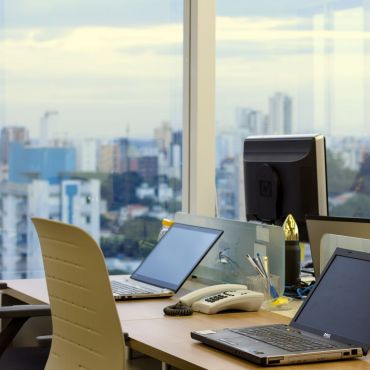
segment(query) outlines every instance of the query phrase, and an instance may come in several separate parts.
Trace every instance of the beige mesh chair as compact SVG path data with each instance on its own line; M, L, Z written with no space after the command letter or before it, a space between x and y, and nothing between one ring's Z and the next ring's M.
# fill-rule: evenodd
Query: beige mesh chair
M99 247L91 237L81 229L64 223L37 218L32 219L39 237L44 264L47 285L50 302L53 329L51 350L45 370L121 370L127 368L125 359L124 340L115 302L112 293L103 255ZM155 365L150 364L143 368L154 369Z

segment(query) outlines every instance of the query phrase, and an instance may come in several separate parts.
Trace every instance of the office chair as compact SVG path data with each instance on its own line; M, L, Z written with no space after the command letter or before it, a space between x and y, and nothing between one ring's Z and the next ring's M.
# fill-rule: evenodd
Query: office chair
M136 366L128 366L126 360L124 338L103 255L98 245L86 232L77 227L59 222L34 217L33 220L40 242L50 303L53 329L51 349L45 370L79 370L83 369L96 370L108 369L114 370L132 369ZM143 368L151 369L160 368L160 362L154 360L148 365Z
M11 345L12 341L18 332L29 318L33 317L50 316L50 309L49 305L14 305L8 306L0 307L0 319L8 322L5 325L3 321L3 328L0 334L0 369L17 370L43 370L45 366L48 356L50 347L46 345L41 347L12 347Z

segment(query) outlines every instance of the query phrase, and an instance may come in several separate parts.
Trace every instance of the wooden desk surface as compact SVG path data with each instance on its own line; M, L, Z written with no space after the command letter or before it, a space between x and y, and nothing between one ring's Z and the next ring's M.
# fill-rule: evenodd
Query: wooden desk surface
M226 370L256 369L261 367L246 361L206 346L190 338L190 331L195 330L214 329L226 327L237 327L289 322L289 318L275 313L261 311L253 313L229 313L213 315L206 315L197 313L189 317L168 317L163 315L162 309L177 300L175 297L170 299L155 299L118 302L117 307L123 329L129 336L129 346L134 349L182 369L199 369ZM42 278L32 280L20 280L8 282L10 288L7 293L27 303L47 303L48 299L45 282ZM279 367L279 369L301 370L314 369L334 370L349 369L370 370L370 355L361 359L301 365L292 365L285 367Z

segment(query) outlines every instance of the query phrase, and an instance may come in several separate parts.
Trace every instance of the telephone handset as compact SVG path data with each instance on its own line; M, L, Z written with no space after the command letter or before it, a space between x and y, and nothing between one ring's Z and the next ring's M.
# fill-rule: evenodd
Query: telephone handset
M238 284L220 284L199 289L186 295L181 298L178 304L164 308L164 312L168 315L191 315L193 311L202 312L207 314L211 314L230 309L235 309L247 311L257 311L260 307L264 299L264 295L261 293L252 291L247 289L247 286Z

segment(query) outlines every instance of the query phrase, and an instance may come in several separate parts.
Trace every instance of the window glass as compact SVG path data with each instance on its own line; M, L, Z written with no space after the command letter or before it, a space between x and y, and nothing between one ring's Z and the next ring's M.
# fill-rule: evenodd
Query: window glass
M37 236L30 220L32 216L45 217L78 225L87 231L101 246L111 273L131 272L153 247L159 231L162 217L171 217L181 206L182 115L183 1L177 0L71 1L5 0L0 2L0 253L0 278L13 278L42 276L43 270Z
M322 1L297 1L291 0L273 1L263 0L256 2L237 0L217 0L216 41L216 106L217 128L217 183L219 216L243 220L245 215L242 161L243 139L249 135L322 133L326 136L329 207L331 215L365 217L370 217L370 36L370 2L354 0Z

